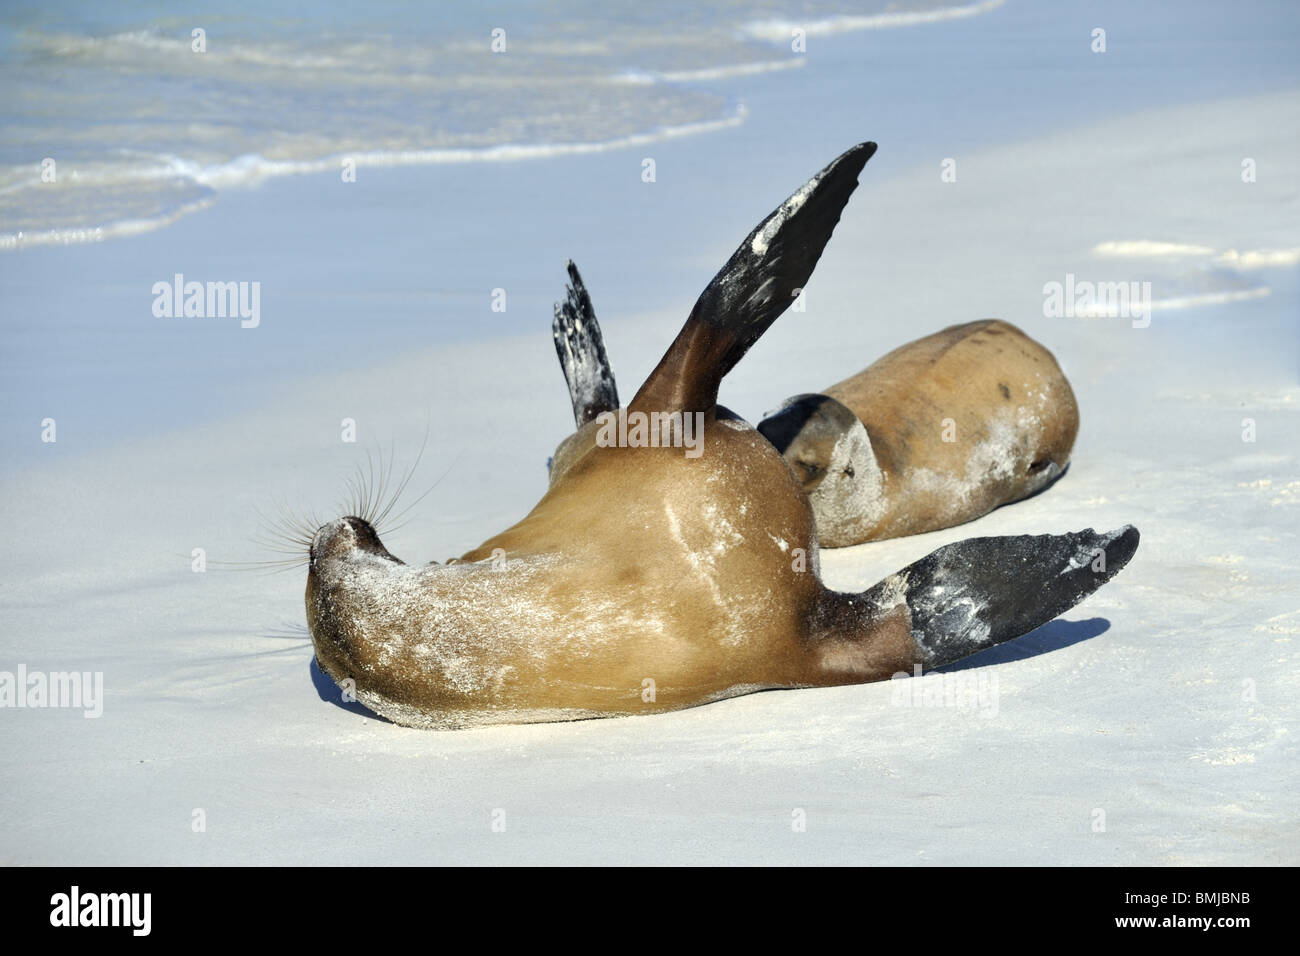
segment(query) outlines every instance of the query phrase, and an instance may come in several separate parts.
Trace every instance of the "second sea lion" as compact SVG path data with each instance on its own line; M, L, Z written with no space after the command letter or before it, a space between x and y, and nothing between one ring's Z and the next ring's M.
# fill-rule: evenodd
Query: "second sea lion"
M794 469L812 503L822 545L836 547L941 529L970 521L1002 505L1022 499L1050 485L1066 468L1079 426L1078 407L1070 385L1051 352L1011 324L990 319L953 326L898 348L859 373L817 394L795 396L757 426Z

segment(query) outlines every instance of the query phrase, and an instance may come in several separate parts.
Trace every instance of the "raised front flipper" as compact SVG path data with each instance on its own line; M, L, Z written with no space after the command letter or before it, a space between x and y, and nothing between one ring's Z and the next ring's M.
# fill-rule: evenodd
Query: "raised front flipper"
M787 309L809 278L856 184L858 174L876 149L875 143L863 143L848 149L800 188L752 230L700 296L682 330L628 407L633 410L671 412L713 411L720 381L765 331Z
M603 412L616 410L619 406L616 384L606 353L601 332L589 295L574 263L569 260L567 267L570 280L565 301L555 304L553 334L557 354L568 385L576 426L580 428Z

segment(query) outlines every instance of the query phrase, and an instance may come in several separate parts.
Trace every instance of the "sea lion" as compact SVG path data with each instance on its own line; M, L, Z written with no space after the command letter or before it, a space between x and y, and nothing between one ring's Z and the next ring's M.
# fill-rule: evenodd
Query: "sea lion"
M915 665L936 666L1026 632L1080 601L1125 566L1138 544L1137 531L971 539L947 546L859 594L833 592L821 583L811 508L793 473L771 444L748 424L716 415L718 383L805 285L875 144L863 143L837 158L756 227L701 295L680 333L628 406L628 414L703 415L702 454L692 457L672 445L607 447L596 441L597 419L580 428L584 446L524 520L448 565L407 566L386 550L368 519L353 515L320 526L310 545L305 604L317 661L324 674L349 685L363 705L401 724L431 728L643 714L683 708L763 689L835 685L883 679Z
M991 319L953 326L894 350L861 372L815 395L796 395L757 426L790 463L813 504L821 544L836 547L940 529L963 523L1043 489L1064 472L1079 428L1078 407L1070 385L1051 352L1009 323Z
M758 423L758 431L782 453L811 499L820 545L838 547L952 527L1040 491L1064 473L1078 431L1078 408L1071 386L1051 352L1010 323L989 319L954 326L897 348L861 372L819 393L796 395ZM553 333L579 428L602 413L618 407L617 392L590 297L574 264L569 262L568 297L556 307ZM553 459L551 481L562 475L574 449L576 435L562 443Z

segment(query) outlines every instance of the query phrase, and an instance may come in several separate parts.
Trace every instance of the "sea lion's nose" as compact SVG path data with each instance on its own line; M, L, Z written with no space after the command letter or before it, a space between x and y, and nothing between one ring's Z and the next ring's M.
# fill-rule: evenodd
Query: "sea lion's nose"
M331 556L355 546L355 536L351 526L346 518L340 518L322 525L313 536L310 548L310 557L313 563L320 558Z
M346 516L323 525L315 534L311 548L311 559L313 563L319 559L345 556L354 552L362 552L399 564L403 563L386 549L373 526L365 519L354 516Z

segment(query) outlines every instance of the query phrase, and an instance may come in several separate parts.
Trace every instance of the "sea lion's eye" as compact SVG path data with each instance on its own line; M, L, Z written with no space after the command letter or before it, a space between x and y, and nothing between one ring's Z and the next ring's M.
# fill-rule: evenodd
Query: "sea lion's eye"
M850 478L854 478L855 472L851 464L844 468L843 473L846 476Z
M796 463L805 474L805 480L812 480L816 478L821 474L822 470L821 466L815 463L797 459Z

